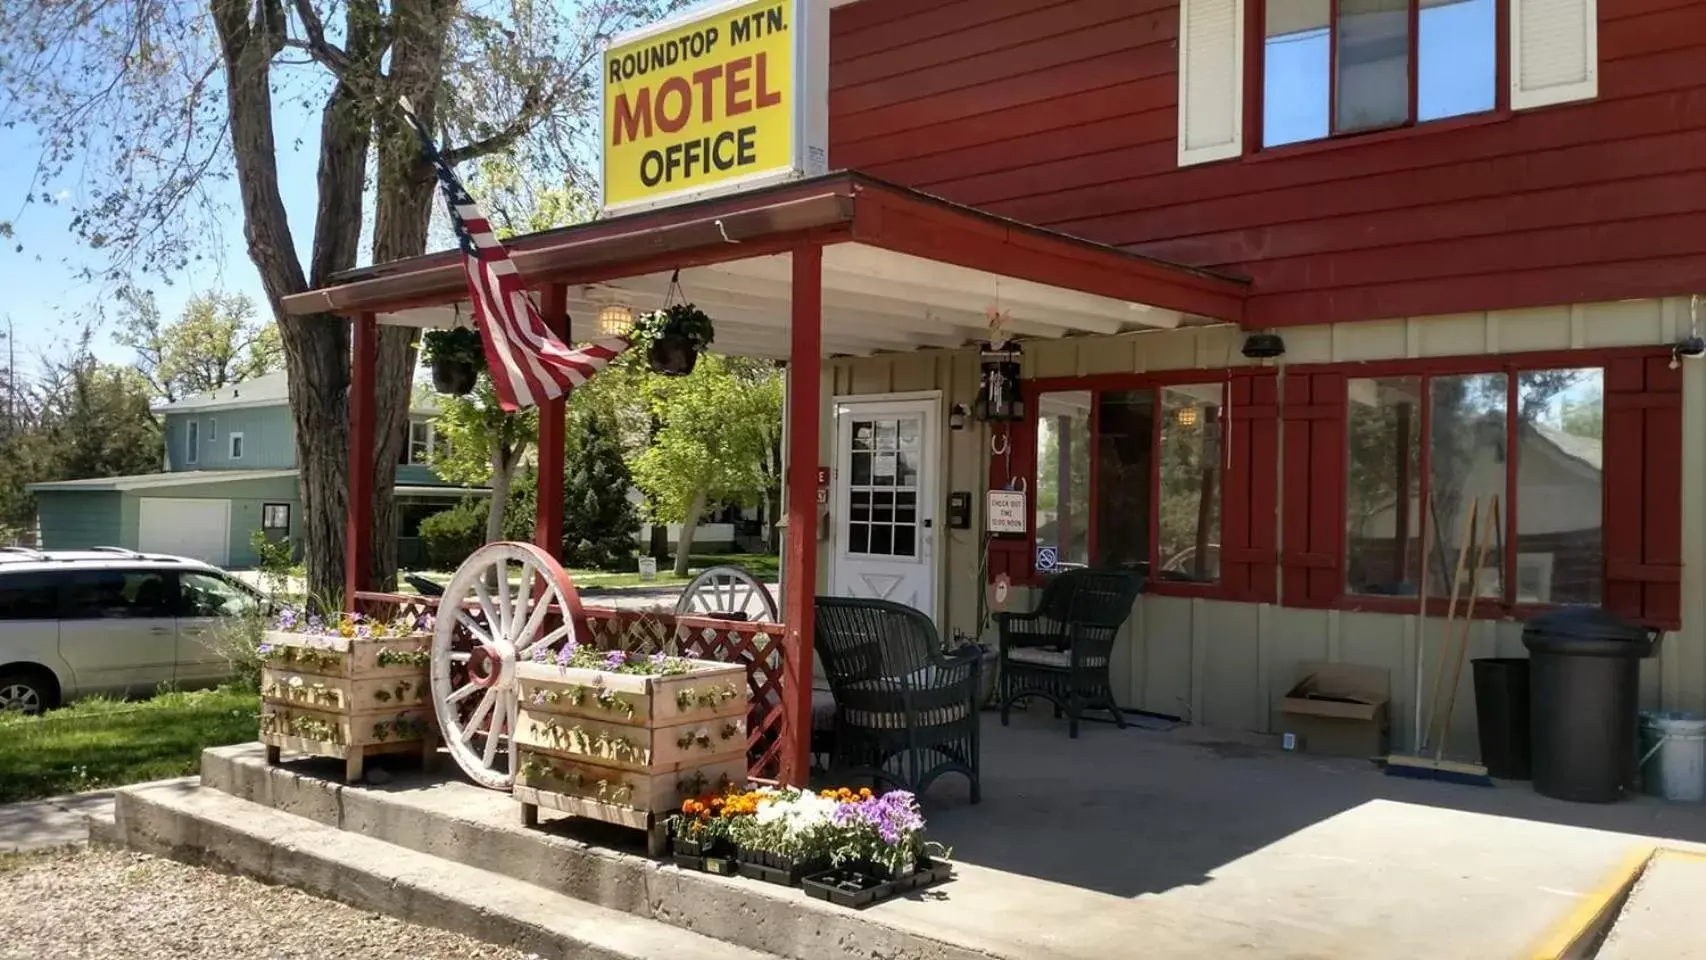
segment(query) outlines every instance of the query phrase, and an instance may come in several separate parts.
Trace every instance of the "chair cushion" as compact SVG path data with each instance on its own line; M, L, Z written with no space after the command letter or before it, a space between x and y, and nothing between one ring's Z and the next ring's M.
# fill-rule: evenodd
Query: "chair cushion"
M1016 662L1063 669L1069 669L1071 665L1071 653L1067 650L1054 650L1044 647L1020 647L1011 649L1007 653L1007 659Z
M832 730L834 727L836 704L833 696L828 690L814 689L812 699L812 730Z

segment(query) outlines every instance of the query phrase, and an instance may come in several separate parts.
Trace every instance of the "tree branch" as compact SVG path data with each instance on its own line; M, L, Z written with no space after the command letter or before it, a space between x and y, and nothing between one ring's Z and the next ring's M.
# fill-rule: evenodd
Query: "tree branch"
M454 148L442 151L442 155L447 162L452 165L509 148L534 128L543 118L558 97L555 89L548 95L535 83L523 96L520 110L504 128L494 135Z
M316 60L324 65L343 83L350 83L351 66L349 58L345 51L326 39L324 24L312 4L312 0L294 0L294 8L302 22L306 37L305 41L286 40L287 46L305 50Z

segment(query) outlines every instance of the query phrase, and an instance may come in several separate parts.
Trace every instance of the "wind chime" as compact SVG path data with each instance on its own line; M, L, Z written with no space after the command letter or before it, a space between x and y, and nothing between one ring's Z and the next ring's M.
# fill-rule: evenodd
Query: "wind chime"
M981 420L993 422L1022 421L1026 415L1020 384L1021 368L1021 347L1006 333L1005 326L1010 317L994 303L986 311L990 328L990 337L980 349L980 377L978 394L974 407L974 416Z

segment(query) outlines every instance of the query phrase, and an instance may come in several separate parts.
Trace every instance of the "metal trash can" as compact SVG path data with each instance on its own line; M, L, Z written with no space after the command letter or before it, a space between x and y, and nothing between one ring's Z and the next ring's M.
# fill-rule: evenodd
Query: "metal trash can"
M1644 791L1668 800L1698 802L1706 798L1706 718L1679 712L1642 712L1641 717L1641 774Z
M1580 802L1613 802L1629 795L1637 774L1636 738L1638 715L1639 660L1652 654L1656 637L1646 627L1598 607L1570 606L1543 613L1526 623L1522 639L1530 654L1532 769L1534 789L1545 796Z
M1528 780L1531 776L1531 731L1530 661L1525 658L1481 658L1471 660L1481 761L1490 776L1501 779Z

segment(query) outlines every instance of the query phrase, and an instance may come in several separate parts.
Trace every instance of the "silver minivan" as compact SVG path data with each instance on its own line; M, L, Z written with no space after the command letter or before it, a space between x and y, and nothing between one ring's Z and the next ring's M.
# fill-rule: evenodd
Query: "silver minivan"
M166 683L184 689L214 685L231 675L231 663L214 642L218 631L233 629L237 619L259 613L267 603L261 593L217 568L193 559L104 547L81 551L36 551L17 548L0 549L0 709L36 713L86 695L103 694L123 697L151 693Z

